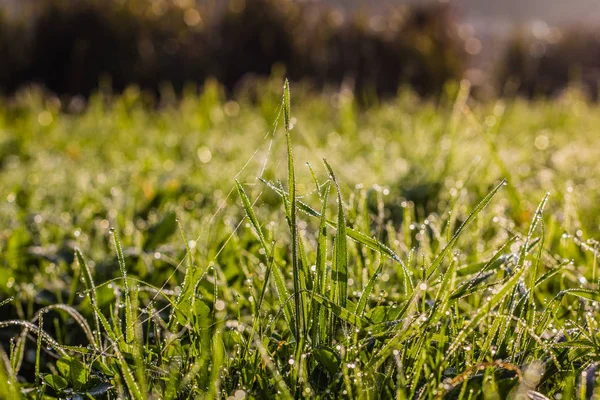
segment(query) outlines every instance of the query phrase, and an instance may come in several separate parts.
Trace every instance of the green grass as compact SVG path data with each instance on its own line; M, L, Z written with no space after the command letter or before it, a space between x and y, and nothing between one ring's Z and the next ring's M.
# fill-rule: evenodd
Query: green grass
M240 92L234 101L225 101L219 86L210 82L199 94L190 89L179 103L149 107L144 96L131 88L119 98L98 93L82 114L67 113L58 100L31 90L0 106L0 264L0 398L300 398L523 398L543 394L551 398L590 398L595 390L597 363L600 359L598 262L600 217L599 106L584 102L574 91L555 101L502 100L481 104L469 99L467 86L453 87L436 103L420 100L404 91L393 101L361 110L347 91L315 95L299 85L292 90L275 80L261 82L259 93Z

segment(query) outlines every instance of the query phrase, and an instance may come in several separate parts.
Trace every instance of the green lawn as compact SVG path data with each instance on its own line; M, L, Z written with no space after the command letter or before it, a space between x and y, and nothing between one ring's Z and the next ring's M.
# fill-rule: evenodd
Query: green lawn
M596 385L597 363L600 359L598 261L600 230L600 105L589 104L573 91L554 101L501 100L482 104L467 98L468 87L451 86L438 102L422 100L402 91L395 100L362 108L347 91L315 94L300 84L291 88L291 109L282 100L282 82L272 79L228 102L217 84L209 83L199 94L190 88L179 102L151 105L144 95L131 88L121 96L95 95L84 112L67 112L76 106L27 90L0 107L0 398L248 398L331 397L366 398L535 398L536 391L554 399L591 398Z

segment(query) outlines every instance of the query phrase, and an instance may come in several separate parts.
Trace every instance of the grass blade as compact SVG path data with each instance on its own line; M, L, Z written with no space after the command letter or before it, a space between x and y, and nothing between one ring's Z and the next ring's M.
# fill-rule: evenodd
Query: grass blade
M463 223L457 230L448 243L435 259L427 270L427 279L429 280L433 274L453 247L463 231L477 216L481 211L492 199L501 188L506 185L506 180L503 179L488 195L483 198Z
M295 315L296 313L295 327L297 339L301 338L305 332L302 299L301 291L303 287L302 282L300 282L299 263L299 245L297 215L296 180L292 146L291 139L291 125L290 120L291 116L290 103L290 92L289 81L286 79L284 86L283 102L284 116L284 123L286 135L288 167L288 177L290 213L290 226L292 238L292 269L293 275L294 297ZM301 339L296 343L301 346Z
M357 305L356 314L362 316L366 307L367 302L369 297L373 290L375 284L382 271L383 264L378 260L379 265L378 265L374 274L370 278L362 292L361 296Z
M357 242L366 246L372 250L376 251L400 263L402 262L398 255L388 247L375 239L361 232L346 226L346 233L348 237ZM312 217L321 218L321 213L300 200L298 202L298 209ZM281 196L284 195L283 191L271 182L263 179L259 179L271 189ZM328 219L327 219L327 224L337 230L338 222Z
M75 256L80 268L83 272L83 276L87 294L90 300L90 302L93 306L98 307L97 298L96 287L94 282L92 273L90 268L86 262L80 249L76 247L75 252ZM96 342L98 346L102 346L100 334L100 326L98 317L94 310L94 318L95 330L94 334Z
M365 327L369 325L368 321L364 319L355 313L351 311L346 308L341 306L324 296L318 295L320 294L315 294L315 299L322 305L328 308L334 314L339 318L344 321L358 328Z
M326 296L327 288L329 285L328 275L326 267L327 249L327 234L326 211L330 190L330 182L328 181L325 185L322 196L320 194L322 205L318 237L316 263L317 282L314 288L319 295ZM313 327L313 346L315 346L321 341L327 341L327 328L326 323L327 319L326 310L321 308L319 304L313 304L313 324L317 325Z
M37 344L36 348L35 369L35 378L36 386L38 389L38 393L39 397L37 398L42 398L43 387L42 389L38 386L42 384L42 378L40 374L40 369L41 351L42 343L43 321L43 313L40 313L38 317L38 321Z
M338 204L338 210L337 231L334 243L334 253L335 255L333 273L333 280L338 299L337 297L338 304L342 307L346 307L347 299L348 269L348 258L346 226L343 205L340 188L336 177L331 167L326 160L323 160L336 187Z
M125 342L129 343L133 342L135 334L134 329L133 310L130 295L130 290L127 275L127 271L123 252L120 240L118 234L113 227L110 231L112 236L117 253L118 262L121 274L123 278L125 297Z
M253 209L252 204L249 198L240 182L236 181L238 191L247 216L250 221L253 228L258 237L262 247L265 252L272 260L272 264L271 271L275 285L279 304L283 309L285 319L291 327L295 327L295 317L290 304L285 300L289 297L289 293L286 287L284 278L280 268L275 261L272 253L273 249L267 248L266 241L261 227ZM295 337L297 334L297 330L293 331ZM267 282L265 281L265 288Z

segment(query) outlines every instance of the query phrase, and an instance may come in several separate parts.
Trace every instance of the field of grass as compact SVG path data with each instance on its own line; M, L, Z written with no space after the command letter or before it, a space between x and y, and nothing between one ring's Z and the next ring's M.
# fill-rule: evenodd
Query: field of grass
M180 101L149 106L144 96L132 88L120 96L94 95L85 111L30 90L1 105L0 118L0 399L101 398L163 399L212 398L389 398L406 399L595 398L600 357L598 260L600 228L600 105L587 103L573 91L554 101L501 100L482 104L468 98L468 86L451 86L438 102L420 100L402 91L395 100L362 109L348 92L313 94L300 84L285 94L280 80L270 80L228 102L217 84L209 83L199 93L190 89Z

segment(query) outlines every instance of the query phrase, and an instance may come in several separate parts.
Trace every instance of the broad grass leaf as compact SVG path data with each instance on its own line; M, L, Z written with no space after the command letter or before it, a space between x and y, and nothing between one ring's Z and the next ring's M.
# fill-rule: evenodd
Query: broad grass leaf
M85 386L88 381L89 377L89 370L86 365L77 359L73 357L70 361L70 367L69 374L71 382L75 390L81 390Z
M49 385L51 388L57 392L60 392L68 387L68 382L62 377L58 375L45 375L43 379L45 383Z
M313 348L313 354L315 358L320 364L326 368L328 372L332 375L336 374L340 370L341 358L334 350L326 348Z

